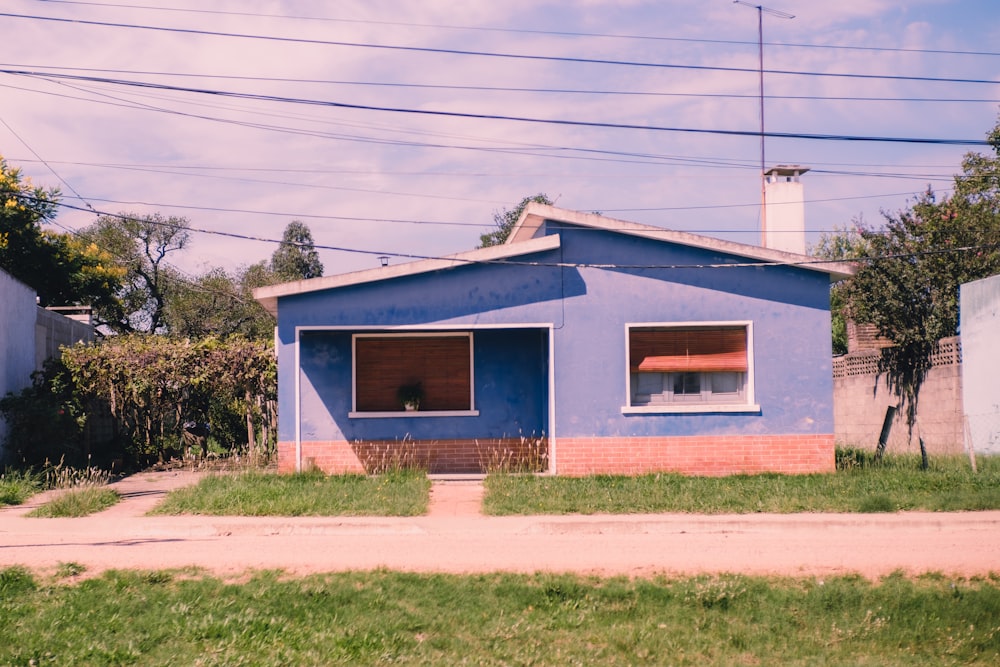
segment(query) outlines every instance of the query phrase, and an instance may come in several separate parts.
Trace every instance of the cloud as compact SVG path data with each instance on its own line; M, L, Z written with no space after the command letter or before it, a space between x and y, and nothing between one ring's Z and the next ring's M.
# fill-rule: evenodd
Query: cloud
M617 217L753 242L758 223L759 177L756 16L733 3L621 1L467 3L382 1L323 3L255 1L212 3L212 11L162 11L11 0L7 12L304 40L250 39L0 17L10 68L94 75L220 91L411 110L370 111L5 75L0 115L15 133L0 126L0 152L40 182L62 187L67 204L186 216L195 229L276 240L291 219L305 220L319 245L364 252L323 250L327 274L373 266L379 253L435 256L469 249L491 225L493 212L542 191L569 208L604 211ZM989 21L972 22L945 3L844 0L833 4L788 2L778 7L797 15L793 21L765 18L766 68L805 72L904 74L927 73L948 78L996 78L990 58L824 46L991 50ZM981 138L995 121L997 104L901 102L800 98L996 96L996 87L768 74L766 113L768 131L865 135ZM964 148L772 139L767 142L768 161L812 165L806 183L808 226L813 232L904 205L908 195L956 170ZM200 233L178 265L195 273L220 265L228 270L269 257L273 243ZM437 111L750 132L746 137L560 125L426 115L410 111ZM333 42L668 64L677 67L643 67L319 44ZM93 219L88 213L63 211L58 222L76 229ZM566 90L625 91L630 95L586 94ZM875 176L884 172L916 175L909 179Z

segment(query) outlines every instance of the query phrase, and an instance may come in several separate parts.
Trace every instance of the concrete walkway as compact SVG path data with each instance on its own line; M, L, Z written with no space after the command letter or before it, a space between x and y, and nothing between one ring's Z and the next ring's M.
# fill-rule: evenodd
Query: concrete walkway
M143 516L171 490L198 481L204 472L168 471L136 474L115 484L125 501L100 514L76 519L34 519L23 515L46 499L43 495L22 506L0 509L0 567L21 564L34 568L55 568L61 563L80 563L91 574L114 568L147 569L198 567L217 574L238 576L251 569L279 569L293 574L383 568L406 571L467 573L544 571L637 576L733 572L795 576L857 573L874 578L899 570L913 574L935 572L959 576L980 576L1000 571L1000 512L861 514L722 515L710 516L684 514L490 517L479 513L483 486L476 480L434 482L429 514L418 517L269 517Z
M481 515L481 507L484 494L483 482L481 477L433 478L429 501L428 516L437 517L477 516Z

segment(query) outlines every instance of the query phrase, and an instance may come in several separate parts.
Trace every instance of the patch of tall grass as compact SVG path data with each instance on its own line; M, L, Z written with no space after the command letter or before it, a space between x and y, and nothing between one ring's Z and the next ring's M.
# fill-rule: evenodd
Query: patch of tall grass
M45 504L29 512L26 516L46 518L70 518L86 516L103 510L119 502L120 498L117 492L107 487L111 477L111 473L96 467L76 468L61 463L46 467L41 474L44 488L60 491Z
M192 572L110 572L78 582L41 579L23 568L0 569L0 609L9 621L0 625L0 664L272 665L276 664L567 665L599 664L678 665L992 665L1000 663L1000 580L889 576L875 583L856 576L796 579L726 575L667 579L598 578L548 574L491 574L470 576L355 571L290 579L275 572L259 573L238 584Z
M0 475L0 506L22 504L30 497L42 490L43 486L43 479L41 475L31 470L20 470L7 468Z
M426 513L429 500L430 482L424 472L408 469L397 469L378 475L326 475L318 470L294 474L279 474L257 471L210 475L195 485L174 491L150 514L191 514L259 516L416 516Z
M660 513L665 512L717 514L726 513L863 512L892 512L904 510L946 511L1000 509L1000 457L978 457L976 473L971 470L968 459L962 456L932 457L929 469L921 470L919 456L886 456L880 464L867 457L838 456L838 461L856 461L830 474L798 475L763 474L720 477L692 477L668 473L637 475L597 475L579 478L492 474L486 477L483 512L495 515L524 514Z
M86 516L99 512L116 504L120 501L120 496L115 490L105 487L90 486L66 490L56 495L53 499L29 512L26 516L37 518L74 518Z

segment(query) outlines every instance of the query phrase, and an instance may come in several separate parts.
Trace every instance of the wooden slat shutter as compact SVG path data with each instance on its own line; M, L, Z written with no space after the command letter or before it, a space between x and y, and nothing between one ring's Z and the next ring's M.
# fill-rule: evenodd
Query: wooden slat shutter
M661 329L631 329L630 334L630 360L632 372L746 372L748 368L746 331L744 327L721 327L717 328Z
M356 380L356 409L360 411L399 411L403 409L397 397L399 386L420 383L423 393L419 410L470 410L471 406L470 338L466 336L387 336L383 337L357 337L355 346Z

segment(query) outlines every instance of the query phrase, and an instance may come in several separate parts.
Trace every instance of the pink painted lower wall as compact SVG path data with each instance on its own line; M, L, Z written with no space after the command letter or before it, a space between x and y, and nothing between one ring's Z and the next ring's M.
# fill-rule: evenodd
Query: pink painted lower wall
M651 472L674 472L698 476L717 476L771 472L790 474L831 473L835 470L834 434L806 435L788 435L589 438L559 438L556 447L556 472L561 475L578 476L593 474L641 474ZM428 469L432 473L477 473L494 469L522 469L540 471L547 470L547 450L544 441L513 440L484 443L474 440L425 441L392 441L353 443L342 441L302 442L303 469L316 468L328 473L361 473L377 471L398 463L407 463ZM279 472L293 472L296 468L294 442L278 443Z
M317 468L328 473L371 473L401 466L423 468L434 474L480 473L491 470L510 470L542 472L547 469L547 443L540 439L519 438L487 441L468 439L421 441L411 440L350 442L342 441L315 441L302 443L302 469ZM278 446L278 472L295 472L295 445L291 442L280 442Z
M675 472L696 476L718 476L772 472L788 474L833 473L835 469L834 434L818 435L735 435L659 437L587 438L559 438L556 447L556 472L561 475L578 476L593 474L640 474L652 472Z

